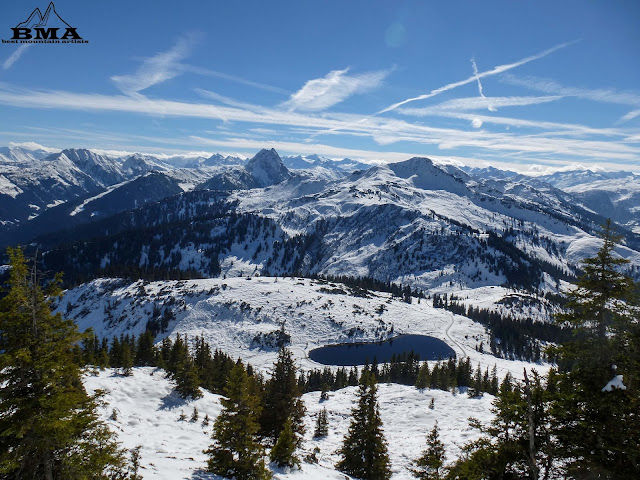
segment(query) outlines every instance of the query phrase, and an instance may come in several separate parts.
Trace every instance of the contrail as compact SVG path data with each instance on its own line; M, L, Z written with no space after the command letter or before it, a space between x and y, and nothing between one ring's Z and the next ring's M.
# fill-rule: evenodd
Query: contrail
M2 66L5 71L12 67L15 62L22 56L31 44L22 44L3 62Z
M463 80L445 85L445 86L435 89L428 93L401 101L365 117L358 121L345 127L357 125L364 122L370 118L396 109L401 106L416 101L431 98L439 94L473 82L485 77L491 76L505 72L533 61L547 56L556 51L577 43L580 40L573 41L559 44L534 55L525 58L516 62L497 66L490 70L475 74ZM332 133L344 129L338 127L321 132L317 132L309 138L317 136L324 133Z
M471 58L472 68L478 84L479 93L481 97L486 98L483 92L483 88L479 77L479 74L475 58Z
M478 85L479 93L482 98L486 99L486 97L483 92L483 88L479 77L479 74L475 58L471 58L471 61L474 75L475 75ZM493 112L497 111L495 110L497 109L490 104L488 104L488 110Z
M382 110L378 111L375 115L388 112L408 103L415 101L431 98L439 94L470 83L477 81L482 78L502 73L535 60L541 59L558 50L579 42L576 40L574 41L560 44L516 62L497 66L490 70L473 75L461 81L451 83L437 89L432 90L430 93L407 99L392 105Z

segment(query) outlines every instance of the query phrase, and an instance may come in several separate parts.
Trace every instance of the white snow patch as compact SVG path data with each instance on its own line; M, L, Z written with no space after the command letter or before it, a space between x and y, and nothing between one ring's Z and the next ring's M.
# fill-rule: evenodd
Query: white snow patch
M623 375L618 375L608 382L606 386L602 388L602 392L610 392L614 390L612 389L617 389L626 390L627 387L624 385L623 380Z

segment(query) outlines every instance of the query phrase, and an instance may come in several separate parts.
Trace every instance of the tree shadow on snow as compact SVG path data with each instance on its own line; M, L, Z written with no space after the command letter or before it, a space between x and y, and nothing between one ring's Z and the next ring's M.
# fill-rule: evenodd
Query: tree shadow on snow
M193 480L226 480L225 478L215 474L207 472L204 470L199 469L193 472L191 478Z
M189 403L191 399L186 399L181 397L173 390L171 393L161 398L161 404L158 410L171 410L179 407L183 407Z

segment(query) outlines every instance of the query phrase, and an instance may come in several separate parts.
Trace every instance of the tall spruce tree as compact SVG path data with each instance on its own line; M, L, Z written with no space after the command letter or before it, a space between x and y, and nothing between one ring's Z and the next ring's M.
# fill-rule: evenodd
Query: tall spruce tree
M296 443L296 439L291 418L288 418L285 423L283 428L276 442L271 451L270 456L271 461L275 463L279 467L289 467L300 466L300 459L294 454L297 447Z
M328 417L326 408L323 408L318 414L315 427L313 438L325 438L328 434Z
M465 449L465 455L451 470L449 478L488 479L523 478L532 479L561 478L569 480L623 480L640 478L640 313L637 301L638 286L620 270L627 261L615 255L614 249L619 239L608 221L602 232L602 246L594 257L583 260L584 274L568 294L567 312L558 317L560 321L570 323L577 330L574 338L551 352L558 361L558 368L550 370L545 382L534 373L531 379L525 372L524 381L513 383L507 377L500 388L494 404L495 417L490 427L482 429L487 435ZM606 388L611 379L617 379L619 388Z
M73 350L81 338L73 321L51 313L50 299L60 294L58 276L44 288L35 260L29 268L21 250L8 248L11 269L8 292L0 301L0 406L0 479L63 479L67 480L121 478L126 476L124 453L118 446L106 425L99 420L96 411L99 399L86 393L81 380L81 371L73 357Z
M341 459L336 465L337 469L349 475L366 480L382 480L390 478L391 474L389 457L387 450L387 443L384 437L377 398L377 390L375 377L368 371L364 370L358 391L358 405L352 409L352 417L350 426L339 451Z
M583 261L584 274L569 295L568 312L558 318L577 327L577 336L559 348L559 371L556 377L556 400L553 405L553 426L561 446L558 453L567 468L565 474L570 478L631 479L640 477L640 317L637 300L638 285L620 270L629 262L615 254L615 246L620 240L608 221L601 235L603 243L596 255ZM626 389L603 390L609 381L620 374Z
M436 424L427 437L427 447L423 452L421 456L413 462L413 467L410 469L414 477L424 480L440 480L444 478L444 462L446 457L444 444L440 441L438 424Z
M290 351L283 346L279 351L272 376L266 383L264 395L264 409L260 420L261 426L261 432L264 436L270 437L275 444L286 422L290 417L295 437L295 446L299 446L304 429L303 420L305 409L298 384L295 363Z
M472 480L490 479L503 480L518 479L537 480L541 478L555 478L555 444L549 428L549 407L550 397L549 388L542 383L542 378L534 371L529 381L529 374L525 373L526 382L513 382L507 375L501 386L494 402L494 418L489 426L481 425L476 419L471 422L473 426L481 430L485 435L475 442L465 446L463 455L451 468L447 477Z
M224 408L214 423L212 437L214 442L206 452L209 456L208 465L208 470L213 473L228 478L234 477L238 480L261 480L271 478L271 474L264 462L264 450L257 436L259 428L258 419L261 409L259 399L252 391L251 380L242 364L238 362L231 371L225 390L226 398L220 400Z

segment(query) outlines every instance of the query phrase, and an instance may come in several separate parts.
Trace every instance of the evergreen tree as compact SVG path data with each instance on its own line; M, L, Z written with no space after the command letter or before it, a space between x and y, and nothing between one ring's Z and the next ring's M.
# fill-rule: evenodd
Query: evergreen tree
M366 371L362 376L358 392L358 406L352 409L352 417L350 426L339 451L341 459L336 466L337 469L349 475L366 480L381 480L390 478L391 474L389 457L387 451L387 444L384 437L377 399L377 391L375 378L370 372Z
M430 377L429 367L427 362L424 362L422 366L420 367L415 385L418 389L422 390L426 389L429 385Z
M270 458L278 467L289 467L300 466L300 459L294 454L297 447L296 437L293 428L291 418L288 418L286 421L277 441L271 451Z
M494 404L495 419L488 428L480 427L487 435L465 449L465 456L452 469L450 478L561 478L574 480L593 479L611 480L640 478L640 390L638 371L640 367L640 337L639 312L635 296L638 287L618 270L626 261L615 256L614 249L617 238L608 222L603 231L603 244L595 257L584 260L584 275L569 294L568 311L558 318L575 326L577 333L573 339L551 352L558 360L558 370L551 369L545 383L534 371L531 379L525 371L524 382L514 382L507 376L502 383ZM605 389L612 377L624 381L624 388Z
M155 366L157 363L157 350L154 344L154 335L148 329L143 334L138 337L135 359L135 364L139 366Z
M494 418L489 426L484 426L474 419L471 424L486 435L464 448L465 453L452 468L448 478L481 479L518 479L539 480L541 473L543 478L555 478L555 444L549 428L549 391L534 370L532 380L525 374L526 382L513 384L508 378L502 384L494 402Z
M611 223L607 221L602 234L603 243L595 257L584 260L584 274L578 281L575 289L569 293L569 311L559 319L571 323L579 331L574 339L559 348L559 371L556 377L556 400L552 406L554 426L561 448L558 453L566 462L569 478L586 478L589 474L604 479L640 478L640 421L637 416L640 409L640 319L636 296L638 288L631 279L619 271L628 261L615 255L614 248L620 238L613 231ZM620 374L626 389L603 390L610 380Z
M123 343L121 346L121 360L122 376L131 376L133 372L133 358L130 347L128 343Z
M126 475L124 453L119 448L105 424L98 420L97 409L99 397L87 395L81 380L81 370L73 359L74 346L82 339L73 321L65 320L60 314L52 315L49 299L60 294L58 276L45 287L41 287L42 280L34 262L30 269L21 250L8 248L11 267L8 293L0 301L0 416L0 478L6 479L39 478L47 480L60 479L104 479Z
M440 439L438 425L436 424L427 437L427 447L420 457L414 461L414 467L410 469L413 475L417 478L424 480L441 480L444 476L444 471L443 467L445 458L445 450L444 445Z
M194 399L201 398L203 395L199 387L199 380L197 370L193 361L188 355L178 364L174 378L176 382L175 390L178 392L181 398L190 398Z
M232 369L225 389L226 395L221 401L224 408L214 422L212 438L214 442L206 452L209 456L208 469L212 473L229 478L234 477L238 480L259 480L271 478L271 474L267 468L263 458L264 452L257 436L259 428L258 419L261 409L258 397L251 393L251 382L244 367L241 363L237 363Z
M323 408L318 414L315 427L313 438L322 438L328 436L328 421L326 408Z
M299 446L304 429L303 422L305 411L297 381L295 364L290 351L283 347L279 350L277 360L274 366L273 374L265 386L264 399L264 409L260 418L261 432L264 436L270 437L275 442L278 438L286 421L290 416L296 440L295 444Z

